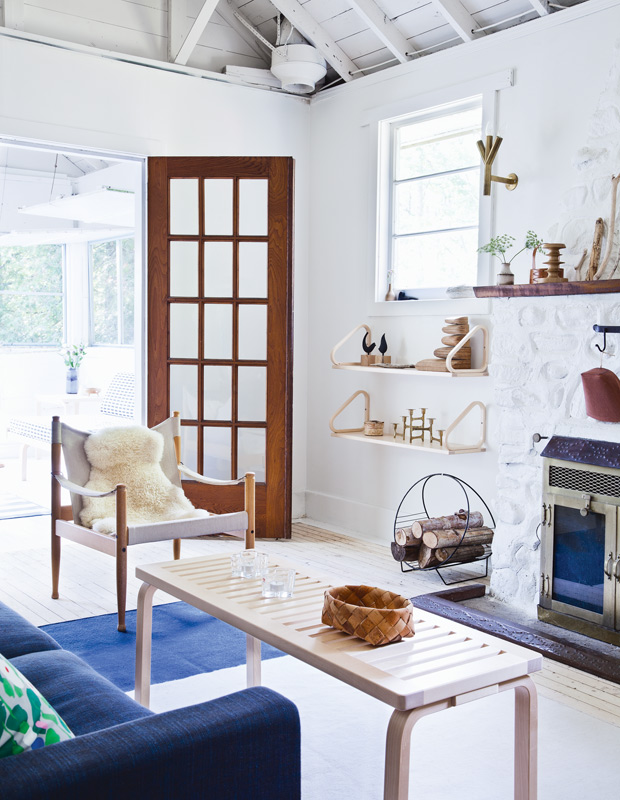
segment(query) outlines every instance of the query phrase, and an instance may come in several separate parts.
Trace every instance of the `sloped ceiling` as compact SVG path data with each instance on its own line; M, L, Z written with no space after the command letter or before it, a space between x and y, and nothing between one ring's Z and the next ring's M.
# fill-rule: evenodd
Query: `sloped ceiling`
M561 13L564 8L589 0L561 0L557 3L539 0L32 0L2 0L4 28L129 55L216 72L226 71L238 80L261 84L273 90L279 86L268 73L272 46L276 44L278 20L288 19L299 33L319 50L328 63L326 79L316 87L319 92L327 86L356 80L363 76L447 48L454 47L551 13Z

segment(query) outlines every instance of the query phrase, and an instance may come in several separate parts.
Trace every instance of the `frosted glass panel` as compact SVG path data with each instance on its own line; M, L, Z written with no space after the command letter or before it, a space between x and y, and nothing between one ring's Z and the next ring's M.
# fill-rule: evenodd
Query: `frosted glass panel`
M198 241L171 241L170 246L170 296L189 297L198 297Z
M170 308L170 358L197 358L198 354L198 305L191 303L171 303Z
M198 179L170 179L170 234L175 235L195 235L199 234L198 225Z
M205 210L204 231L205 235L228 236L233 235L233 179L205 179L204 184L204 204Z
M231 420L232 373L232 368L228 366L204 366L204 420Z
M204 308L204 359L232 359L232 306L228 304L206 304Z
M205 427L204 432L203 469L205 475L212 478L227 480L231 479L231 428L213 428Z
M233 257L232 242L205 242L204 249L204 297L232 297L233 289L233 272L232 265Z
M267 305L241 305L239 309L239 359L248 360L266 360L267 320Z
M197 427L181 426L181 460L187 467L195 471L197 470L197 439L198 431Z
M239 247L239 297L267 298L268 247L267 242L240 242Z
M238 419L242 421L266 421L266 381L267 369L263 367L238 367Z
M268 181L264 179L256 180L242 178L239 182L239 234L243 236L267 236L268 230Z
M193 365L170 365L170 412L179 411L182 419L197 419L198 397L197 385L198 383L198 367Z
M265 482L265 429L238 428L238 452L237 456L238 472L238 478L249 471L256 472L256 481Z

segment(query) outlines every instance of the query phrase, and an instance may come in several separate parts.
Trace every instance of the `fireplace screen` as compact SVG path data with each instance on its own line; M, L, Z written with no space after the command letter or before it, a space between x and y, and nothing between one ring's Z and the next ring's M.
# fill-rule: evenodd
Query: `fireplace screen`
M555 510L553 566L552 599L579 608L602 614L604 603L604 576L601 565L605 562L605 534L606 520L604 514L590 512L587 516L581 516L579 509L556 505Z

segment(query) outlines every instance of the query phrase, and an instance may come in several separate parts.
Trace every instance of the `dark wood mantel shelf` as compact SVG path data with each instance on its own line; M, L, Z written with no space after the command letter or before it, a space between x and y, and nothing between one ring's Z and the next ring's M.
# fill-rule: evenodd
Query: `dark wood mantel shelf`
M520 284L508 286L483 286L473 287L476 298L505 297L529 297L613 293L620 293L620 280L606 280L538 284Z

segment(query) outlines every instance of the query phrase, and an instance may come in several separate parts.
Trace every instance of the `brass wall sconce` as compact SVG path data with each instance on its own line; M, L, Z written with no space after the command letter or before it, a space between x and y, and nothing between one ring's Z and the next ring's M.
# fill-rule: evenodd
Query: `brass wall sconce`
M491 193L491 182L493 181L505 184L507 190L514 190L518 183L518 178L516 174L510 173L506 178L502 177L496 176L491 173L493 163L503 139L498 136L486 135L486 145L481 139L476 143L480 152L485 169L484 174L484 179L483 194L488 197Z

